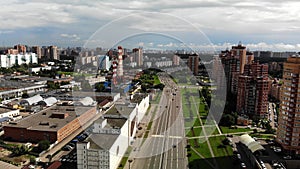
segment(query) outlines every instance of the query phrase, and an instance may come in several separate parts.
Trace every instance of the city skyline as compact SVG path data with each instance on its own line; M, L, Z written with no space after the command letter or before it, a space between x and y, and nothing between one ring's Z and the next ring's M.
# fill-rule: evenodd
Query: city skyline
M251 50L294 51L300 51L300 44L295 34L299 33L300 24L297 21L300 17L297 11L300 3L292 0L281 2L269 0L259 1L244 1L242 2L233 0L213 1L191 1L175 2L167 0L153 1L103 1L99 2L93 1L72 1L72 3L65 1L34 1L13 0L8 2L1 2L1 6L7 6L0 11L1 15L0 40L0 46L11 46L18 43L32 45L55 45L64 47L71 46L83 46L94 32L113 21L132 14L148 12L160 13L176 17L189 22L204 34L208 39L205 44L196 43L189 43L188 46L204 47L209 46L218 50L227 48L241 41ZM147 31L152 30L158 30L163 33L180 34L184 33L188 34L192 32L190 28L185 26L165 27L165 22L172 26L172 21L161 18L153 18L141 17L139 21L128 23L127 27L137 30ZM144 48L155 48L159 49L169 47L178 48L177 44L164 41L158 38L153 41L140 42ZM111 30L111 36L113 37L114 30Z

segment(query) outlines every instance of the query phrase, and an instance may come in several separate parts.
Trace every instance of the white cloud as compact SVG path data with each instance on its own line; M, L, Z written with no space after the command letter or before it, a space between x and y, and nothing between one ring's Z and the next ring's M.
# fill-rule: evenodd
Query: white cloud
M156 46L161 49L167 48L170 49L178 47L180 47L184 48L189 47L190 49L198 51L198 50L203 51L212 51L213 49L216 51L222 50L231 49L231 47L236 45L238 45L233 43L205 44L195 44L191 43L186 45L182 44L174 43L168 43L166 44L157 44ZM292 45L294 44L277 43L271 44L263 42L260 42L258 43L242 44L247 47L248 50L253 51L258 51L256 50L263 51L300 51L300 44L299 44Z
M9 30L1 31L0 29L0 34L10 34L14 32L14 31Z
M0 29L16 29L29 28L43 26L56 26L60 24L65 24L72 23L77 20L68 13L69 12L64 11L65 7L63 5L54 3L31 3L31 2L23 4L18 3L14 4L8 2L5 7L0 10Z
M60 36L64 38L71 39L73 41L77 41L81 39L77 34L60 34Z
M256 37L269 42L276 38L286 43L268 46L270 44L250 44L251 48L261 47L268 48L283 48L292 50L298 49L297 45L293 45L290 41L294 42L298 41L297 36L290 36L291 33L295 34L300 34L300 14L299 10L300 6L300 2L296 0L277 1L277 0L189 0L178 1L170 0L104 0L100 1L90 0L75 0L71 1L61 0L11 0L9 1L1 1L0 5L4 7L0 10L0 35L5 33L5 31L17 31L26 28L48 27L62 29L55 32L75 32L81 35L80 31L84 32L93 32L96 26L103 26L103 24L118 18L131 14L142 12L160 12L165 13L186 19L204 32L209 32L212 37L220 42L230 41L232 39L226 39L217 36L228 33L232 34L237 37L247 35L247 37ZM189 24L181 23L166 16L160 17L148 15L147 17L136 18L127 21L126 26L132 29L147 31L176 32L188 32L193 30ZM89 37L71 37L74 39L81 40ZM61 34L65 38L70 38L71 34ZM121 24L119 29L123 29Z

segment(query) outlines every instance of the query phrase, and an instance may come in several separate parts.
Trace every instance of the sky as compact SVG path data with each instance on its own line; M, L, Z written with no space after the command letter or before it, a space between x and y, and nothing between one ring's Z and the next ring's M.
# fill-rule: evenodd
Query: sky
M145 48L155 48L171 47L180 49L182 43L195 48L203 48L208 46L217 49L224 49L238 43L240 41L251 50L296 51L300 51L300 42L299 38L300 30L300 2L297 0L288 0L284 1L272 0L182 0L180 1L168 0L52 0L9 0L5 1L0 1L2 8L0 11L0 46L11 46L16 44L37 45L55 45L63 47L71 46L81 46L90 47L93 41L96 46L108 47L117 42L125 39L129 39L127 44L143 46ZM145 39L141 38L127 38L133 36L136 32L143 34L150 32L161 35L161 37L154 36L151 38L147 35ZM178 43L174 42L174 38L177 39Z

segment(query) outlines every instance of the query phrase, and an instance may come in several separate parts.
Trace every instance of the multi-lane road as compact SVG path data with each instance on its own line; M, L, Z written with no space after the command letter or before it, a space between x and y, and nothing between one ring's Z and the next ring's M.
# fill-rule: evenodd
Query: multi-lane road
M187 168L187 164L186 150L185 148L186 144L184 126L184 120L181 107L181 100L180 91L177 86L169 76L169 75L162 73L159 76L161 82L165 85L159 105L155 115L152 122L152 126L147 139L130 155L130 159L134 161L130 164L133 169L137 168L140 169L182 169Z

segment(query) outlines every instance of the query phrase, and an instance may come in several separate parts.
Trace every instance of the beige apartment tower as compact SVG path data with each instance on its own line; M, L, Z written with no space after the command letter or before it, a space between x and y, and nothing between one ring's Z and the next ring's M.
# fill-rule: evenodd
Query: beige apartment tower
M283 82L281 90L280 99L280 105L278 125L277 136L277 140L282 146L284 150L289 152L293 154L300 154L300 83L299 79L300 69L300 56L293 56L288 58L284 64L283 77Z

